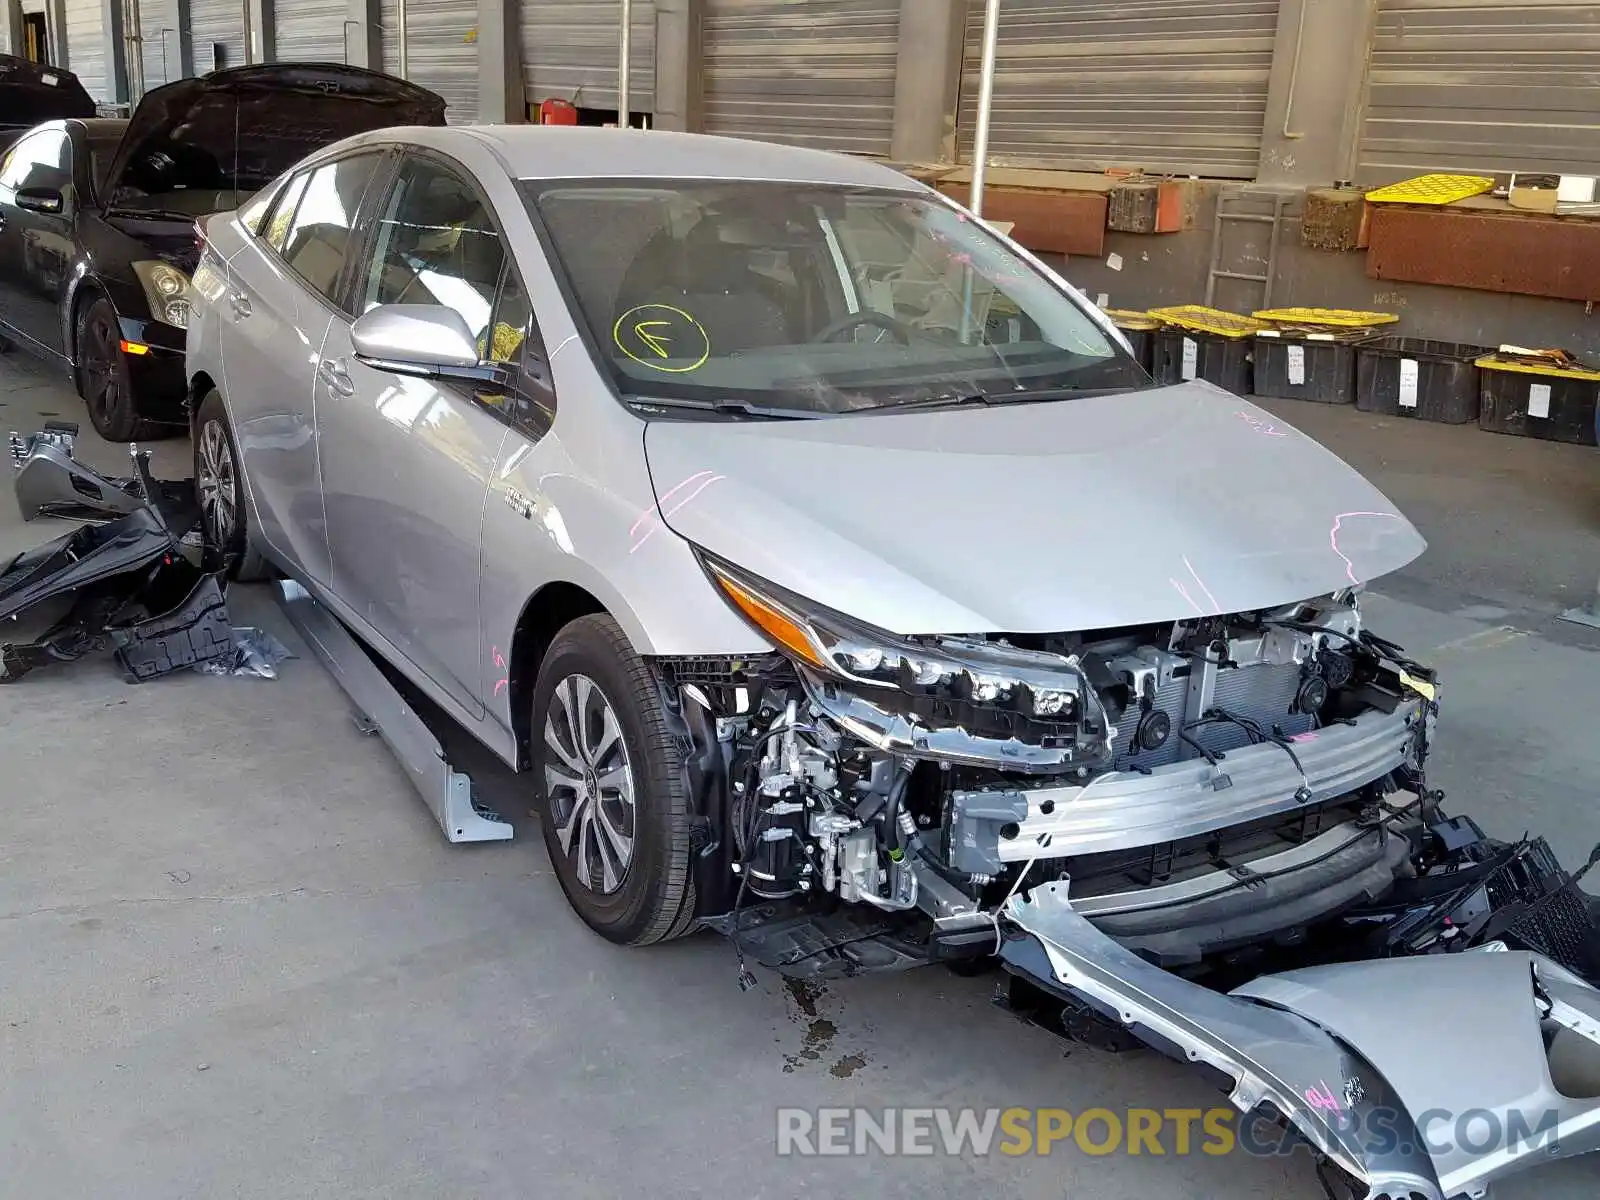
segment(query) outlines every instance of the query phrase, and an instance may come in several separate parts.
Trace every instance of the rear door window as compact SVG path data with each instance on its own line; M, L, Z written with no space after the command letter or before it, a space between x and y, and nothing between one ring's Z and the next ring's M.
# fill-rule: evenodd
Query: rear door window
M269 247L276 251L281 251L286 241L294 219L296 209L309 181L310 172L306 171L294 176L280 192L266 225L263 239Z
M355 226L365 192L383 162L383 154L376 152L355 155L319 166L310 173L280 250L283 259L306 283L331 303L342 308L344 268L351 249L360 245Z

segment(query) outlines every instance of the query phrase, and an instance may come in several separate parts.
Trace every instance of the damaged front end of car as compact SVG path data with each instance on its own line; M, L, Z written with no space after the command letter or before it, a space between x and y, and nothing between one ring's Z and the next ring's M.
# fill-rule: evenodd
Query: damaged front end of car
M1363 626L1357 587L1270 609L1092 632L904 638L873 629L703 553L708 575L726 600L778 649L754 658L659 658L652 661L691 764L703 923L731 938L741 958L795 977L820 978L938 963L1004 969L1003 1002L1054 1031L1114 1048L1144 1044L1212 1071L1242 1112L1270 1114L1311 1145L1354 1197L1473 1197L1511 1171L1600 1145L1600 974L1592 904L1540 840L1498 844L1467 818L1447 816L1426 772L1440 699L1435 673ZM1554 1133L1531 1144L1435 1145L1417 1125L1441 1110L1483 1109L1501 1124ZM1426 1044L1405 1014L1429 1013Z

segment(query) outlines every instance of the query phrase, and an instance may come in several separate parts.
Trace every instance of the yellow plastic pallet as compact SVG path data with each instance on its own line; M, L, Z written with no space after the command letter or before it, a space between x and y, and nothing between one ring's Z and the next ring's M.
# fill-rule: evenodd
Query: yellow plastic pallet
M1476 360L1474 365L1482 369L1588 381L1600 381L1600 370L1545 365L1525 360L1503 359L1495 355L1489 355Z
M1366 328L1398 322L1398 315L1389 313L1307 307L1291 307L1287 308L1258 310L1252 314L1255 319L1281 324L1328 326L1347 328Z
M1231 338L1251 336L1269 328L1267 323L1248 316L1198 305L1187 305L1150 309L1148 315L1163 322L1193 331Z
M1494 179L1490 177L1444 174L1429 174L1406 180L1366 193L1365 198L1368 202L1431 205L1446 205L1490 191L1494 186Z

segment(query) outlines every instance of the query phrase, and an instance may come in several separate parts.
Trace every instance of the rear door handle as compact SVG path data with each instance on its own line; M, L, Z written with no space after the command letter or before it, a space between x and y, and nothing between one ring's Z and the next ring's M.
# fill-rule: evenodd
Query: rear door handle
M335 394L346 396L354 395L355 386L342 359L321 359L318 368L318 375Z
M241 318L248 317L252 310L248 299L243 292L230 295L230 304L236 316Z

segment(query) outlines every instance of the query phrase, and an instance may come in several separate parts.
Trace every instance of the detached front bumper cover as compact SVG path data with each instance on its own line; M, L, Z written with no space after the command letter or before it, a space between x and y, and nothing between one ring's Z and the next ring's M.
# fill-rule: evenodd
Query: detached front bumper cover
M40 432L25 436L13 432L9 437L9 450L14 473L13 486L23 520L29 522L41 517L59 517L92 520L107 520L129 515L146 506L139 476L108 477L77 461L74 454L78 425L68 422L48 422ZM176 512L192 497L192 481L171 482L150 480L164 507Z
M1526 951L1479 949L1461 953L1338 964L1264 976L1228 994L1212 991L1151 965L1107 937L1071 908L1065 883L1051 883L1008 901L1005 914L1025 936L1008 938L1001 951L1008 968L1049 988L1070 992L1167 1055L1213 1069L1230 1081L1232 1103L1242 1112L1272 1110L1365 1189L1368 1200L1445 1200L1484 1196L1490 1184L1531 1166L1600 1149L1600 1098L1593 1074L1600 1059L1600 991L1546 957Z

